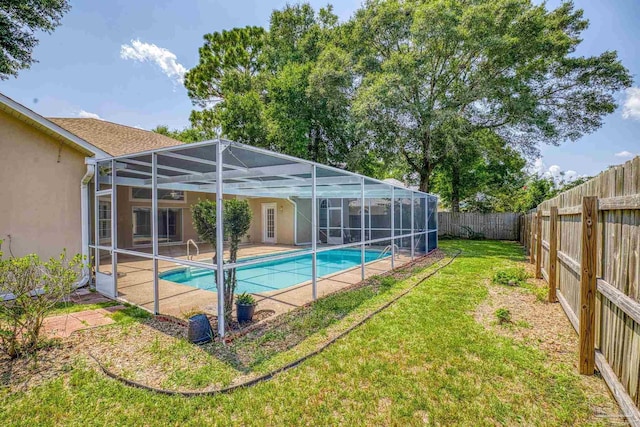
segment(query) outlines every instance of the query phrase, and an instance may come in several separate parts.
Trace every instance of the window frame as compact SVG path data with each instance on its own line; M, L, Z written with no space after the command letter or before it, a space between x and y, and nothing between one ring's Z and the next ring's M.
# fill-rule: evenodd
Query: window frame
M183 199L179 200L175 199L165 199L159 198L158 203L184 204L188 203L187 202L187 192L183 190L170 190L182 193ZM129 187L129 201L134 203L137 202L150 202L153 200L150 198L147 199L143 198L135 198L133 194L134 189L139 188L147 188L145 187L135 187L131 186L133 187ZM160 191L165 189L157 189ZM152 188L148 190L153 191Z
M180 236L181 240L172 241L168 242L164 241L165 242L158 241L158 245L171 245L182 244L185 242L184 237L184 207L162 206L163 207L158 207L158 211L163 210L180 210L180 224L176 226L176 230L180 229ZM131 206L131 237L132 247L136 248L147 247L151 247L153 242L140 244L135 244L135 239L133 227L133 221L136 209L143 209L147 210L152 213L152 206ZM152 236L149 240L153 240ZM160 236L160 233L157 235Z

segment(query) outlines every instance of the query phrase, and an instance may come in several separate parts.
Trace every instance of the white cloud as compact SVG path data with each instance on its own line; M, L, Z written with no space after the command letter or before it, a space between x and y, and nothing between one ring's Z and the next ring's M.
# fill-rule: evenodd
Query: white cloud
M557 187L574 181L579 178L585 177L585 175L578 174L575 170L564 170L558 165L551 165L548 168L541 158L537 158L530 167L530 171L543 178L549 178L553 180Z
M631 87L626 90L626 98L623 105L622 116L626 119L631 119L640 120L640 87Z
M92 118L94 119L103 120L98 114L89 112L81 109L77 114L79 118Z
M566 170L564 174L565 179L569 182L573 181L579 177L577 172L573 170Z
M123 59L129 59L140 62L152 62L156 64L164 74L173 80L174 82L182 84L187 69L183 65L178 62L175 54L167 49L148 43L142 42L139 40L131 40L131 44L125 44L121 45L120 56Z
M616 157L623 157L627 158L634 157L634 154L626 150L616 153L615 154Z
M542 160L542 158L539 158L535 160L532 168L535 173L539 175L542 175L545 171L546 167Z
M550 166L546 173L549 176L555 179L556 178L560 177L563 175L563 171L559 165L554 165Z

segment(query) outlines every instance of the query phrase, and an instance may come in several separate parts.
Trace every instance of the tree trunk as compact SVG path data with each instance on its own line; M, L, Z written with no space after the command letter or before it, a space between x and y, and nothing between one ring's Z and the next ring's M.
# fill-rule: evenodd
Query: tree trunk
M452 168L452 183L451 204L451 208L452 212L456 212L456 213L460 211L460 170L459 165L455 164Z
M423 192L429 192L430 182L430 173L420 172L420 177L419 190Z
M311 157L310 161L311 160L317 163L319 162L319 155L318 151L319 149L318 144L317 131L314 126L309 131L309 140L307 146L308 151Z

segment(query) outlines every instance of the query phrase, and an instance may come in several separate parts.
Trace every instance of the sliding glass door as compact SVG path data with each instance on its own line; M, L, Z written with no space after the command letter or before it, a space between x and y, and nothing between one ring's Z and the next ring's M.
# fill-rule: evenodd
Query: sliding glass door
M182 242L182 208L158 208L158 240L160 244L165 243ZM150 245L152 242L152 228L151 209L146 207L134 207L132 220L133 238L133 242L134 246Z

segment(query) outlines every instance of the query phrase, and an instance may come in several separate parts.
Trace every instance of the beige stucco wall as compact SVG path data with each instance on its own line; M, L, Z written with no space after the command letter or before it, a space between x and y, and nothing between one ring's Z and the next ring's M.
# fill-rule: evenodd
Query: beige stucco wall
M11 235L11 251L15 257L35 253L45 259L58 255L65 247L69 254L81 253L81 223L80 182L87 169L84 163L85 155L0 110L0 239L6 240L2 247L4 252L9 253L8 235Z
M294 245L294 207L292 203L286 199L272 198L250 198L248 200L252 213L252 222L249 233L250 237L250 243L262 243L263 230L262 229L262 203L275 203L277 207L276 210L276 244Z
M133 247L133 207L151 207L151 201L131 200L131 187L123 186L118 186L117 197L118 223L118 247L123 248L129 248ZM192 192L186 192L185 201L165 201L159 200L157 205L161 208L163 207L178 208L182 209L183 223L183 236L182 241L186 242L190 239L199 240L193 225L190 207L200 199L206 199L215 200L215 194Z

